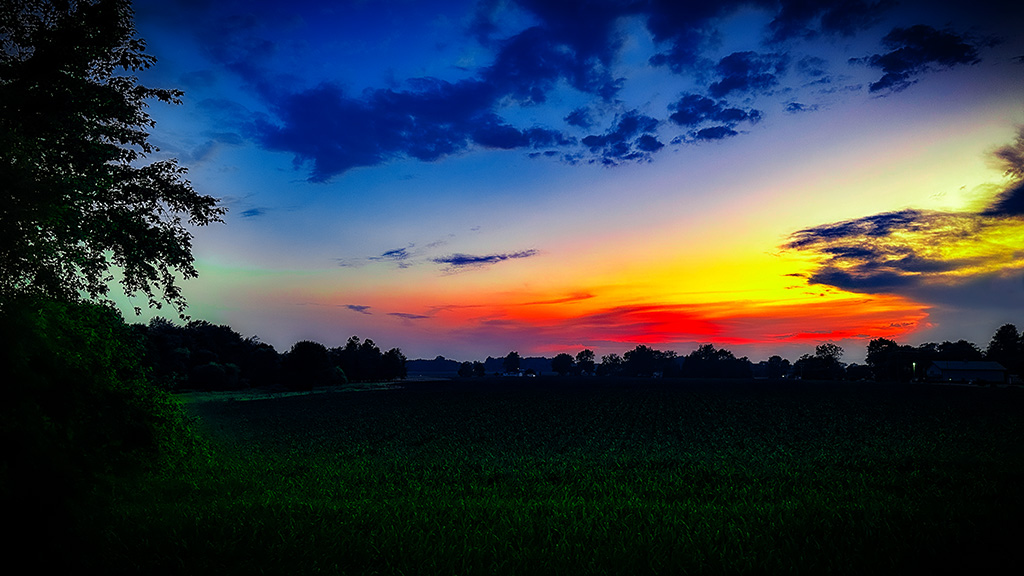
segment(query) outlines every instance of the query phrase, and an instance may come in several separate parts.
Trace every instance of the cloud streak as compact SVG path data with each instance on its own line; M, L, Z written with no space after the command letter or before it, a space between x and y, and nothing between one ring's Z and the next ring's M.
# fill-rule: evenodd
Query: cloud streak
M494 264L507 260L522 259L533 257L539 254L539 250L531 249L522 251L507 253L501 253L485 255L474 255L458 253L447 256L432 259L432 262L445 265L451 270L470 268L477 268Z

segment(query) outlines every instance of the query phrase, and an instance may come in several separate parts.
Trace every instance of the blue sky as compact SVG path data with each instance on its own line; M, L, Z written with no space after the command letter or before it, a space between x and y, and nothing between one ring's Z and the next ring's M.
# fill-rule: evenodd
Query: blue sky
M1024 9L1001 2L509 2L136 2L136 24L158 64L141 75L144 84L185 90L182 106L152 105L158 156L178 157L198 191L219 197L229 209L225 224L194 231L199 278L184 284L192 315L259 336L283 350L304 337L337 346L354 334L419 357L481 358L488 355L573 353L583 347L619 353L641 343L685 353L708 341L757 359L778 352L793 358L824 341L836 341L856 361L871 337L885 336L909 343L967 338L983 346L1002 322L1024 324L1019 131L1024 119L1024 44L1018 31Z

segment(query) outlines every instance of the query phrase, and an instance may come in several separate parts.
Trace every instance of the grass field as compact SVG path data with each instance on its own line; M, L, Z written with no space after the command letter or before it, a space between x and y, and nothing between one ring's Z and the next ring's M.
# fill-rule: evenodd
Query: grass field
M409 384L399 389L190 404L211 444L210 454L114 491L114 510L95 533L99 568L109 573L252 574L492 574L881 573L989 571L1016 557L1024 510L1024 391L815 383L652 381L540 378L527 381L482 380Z

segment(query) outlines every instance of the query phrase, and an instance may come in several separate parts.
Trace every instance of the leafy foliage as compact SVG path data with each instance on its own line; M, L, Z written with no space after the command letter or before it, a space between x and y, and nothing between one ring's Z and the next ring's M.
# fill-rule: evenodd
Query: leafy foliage
M574 360L572 356L566 353L560 353L553 358L551 364L552 370L561 375L565 375L572 371L574 364Z
M512 351L504 357L503 364L503 368L506 373L511 373L516 372L520 369L521 359L519 353L515 351Z
M288 388L294 390L311 390L315 387L328 385L341 380L340 374L336 372L328 351L326 347L320 343L309 341L300 341L295 343L283 359L282 366Z
M1006 324L998 328L987 348L985 355L987 359L999 362L1015 374L1024 375L1024 334L1019 333L1014 324Z
M4 398L0 414L0 459L0 488L7 511L31 526L64 522L68 530L99 479L123 475L187 454L199 445L179 404L149 382L149 373L140 361L144 350L140 339L115 310L102 305L86 303L69 304L33 298L0 312L0 375Z
M142 164L156 149L147 139L153 122L145 110L149 99L178 104L181 91L142 87L131 74L150 67L156 59L145 53L145 42L135 36L131 3L127 0L56 2L41 0L5 1L0 17L0 305L19 295L36 294L72 301L83 293L94 299L107 297L111 265L121 269L121 284L126 294L144 293L152 307L168 301L180 313L186 304L175 279L195 277L190 235L181 217L194 226L219 221L224 211L213 197L198 195L185 178L185 171L174 159Z
M682 374L687 377L705 378L709 377L730 378L748 378L752 376L752 365L746 357L738 358L730 351L723 348L717 350L711 343L700 346L690 354L686 356L682 368Z

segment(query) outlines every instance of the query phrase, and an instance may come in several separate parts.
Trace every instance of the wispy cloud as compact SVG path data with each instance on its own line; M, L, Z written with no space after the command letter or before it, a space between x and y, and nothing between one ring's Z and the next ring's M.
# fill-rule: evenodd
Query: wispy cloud
M538 255L540 251L533 249L516 252L492 254L486 255L473 255L458 253L443 257L431 259L434 263L446 265L450 269L475 268L495 264L502 261L508 260L529 258Z
M418 314L408 313L392 312L387 315L400 318L406 320L414 320L427 319L432 316Z
M368 315L372 314L370 311L371 306L365 305L346 304L348 305L343 305L343 307L355 312Z
M252 208L241 212L240 215L243 218L252 218L261 216L266 214L267 210L263 208Z

